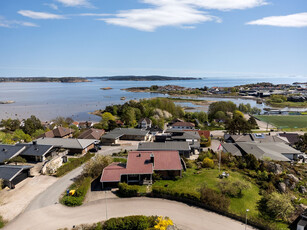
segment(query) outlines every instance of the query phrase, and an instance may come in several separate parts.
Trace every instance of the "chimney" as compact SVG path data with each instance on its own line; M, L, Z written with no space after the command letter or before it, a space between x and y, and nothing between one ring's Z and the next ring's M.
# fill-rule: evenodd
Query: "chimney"
M33 143L32 141L33 145L37 145L37 141L33 141Z
M151 154L150 157L151 162L153 165L154 167L154 154Z

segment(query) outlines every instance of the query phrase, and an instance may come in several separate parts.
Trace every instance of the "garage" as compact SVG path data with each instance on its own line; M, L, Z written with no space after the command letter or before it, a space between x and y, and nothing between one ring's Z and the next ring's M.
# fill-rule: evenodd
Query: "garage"
M25 179L30 176L30 169L34 166L20 165L1 165L0 168L0 178L4 180L4 185L9 187L10 188L14 188L15 186L16 185Z

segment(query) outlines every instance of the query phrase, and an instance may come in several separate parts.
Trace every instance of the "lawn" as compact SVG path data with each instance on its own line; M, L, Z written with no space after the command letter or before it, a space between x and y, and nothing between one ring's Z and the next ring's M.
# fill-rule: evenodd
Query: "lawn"
M289 115L285 116L281 115L259 115L255 117L262 121L269 123L277 127L282 129L303 128L307 128L307 116L305 115Z
M218 183L222 180L243 180L247 182L250 186L247 190L243 191L243 198L231 198L231 201L229 209L230 212L239 215L245 215L246 208L250 210L249 215L255 217L258 215L257 204L261 197L259 194L259 188L255 185L245 179L243 175L237 172L229 172L230 174L229 178L225 179L221 179L218 177L221 173L216 169L203 169L201 170L189 169L183 173L183 177L177 181L165 180L161 180L154 183L154 186L163 186L168 185L168 188L183 192L195 192L199 193L199 189L206 184L207 187L218 191Z

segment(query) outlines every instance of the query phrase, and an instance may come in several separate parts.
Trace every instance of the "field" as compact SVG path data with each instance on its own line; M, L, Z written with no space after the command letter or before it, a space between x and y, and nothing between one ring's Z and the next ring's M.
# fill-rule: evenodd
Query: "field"
M285 129L290 128L290 129L301 128L307 128L307 116L305 115L290 115L286 116L280 115L260 115L255 117L262 121L269 123L281 129Z

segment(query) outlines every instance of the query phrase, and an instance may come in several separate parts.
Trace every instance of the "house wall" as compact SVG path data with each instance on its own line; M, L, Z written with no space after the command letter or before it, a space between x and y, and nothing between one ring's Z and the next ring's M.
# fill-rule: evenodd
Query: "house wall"
M155 170L155 173L159 174L163 179L172 179L178 176L181 177L181 170Z
M179 130L190 130L195 128L191 126L174 126L171 128Z

